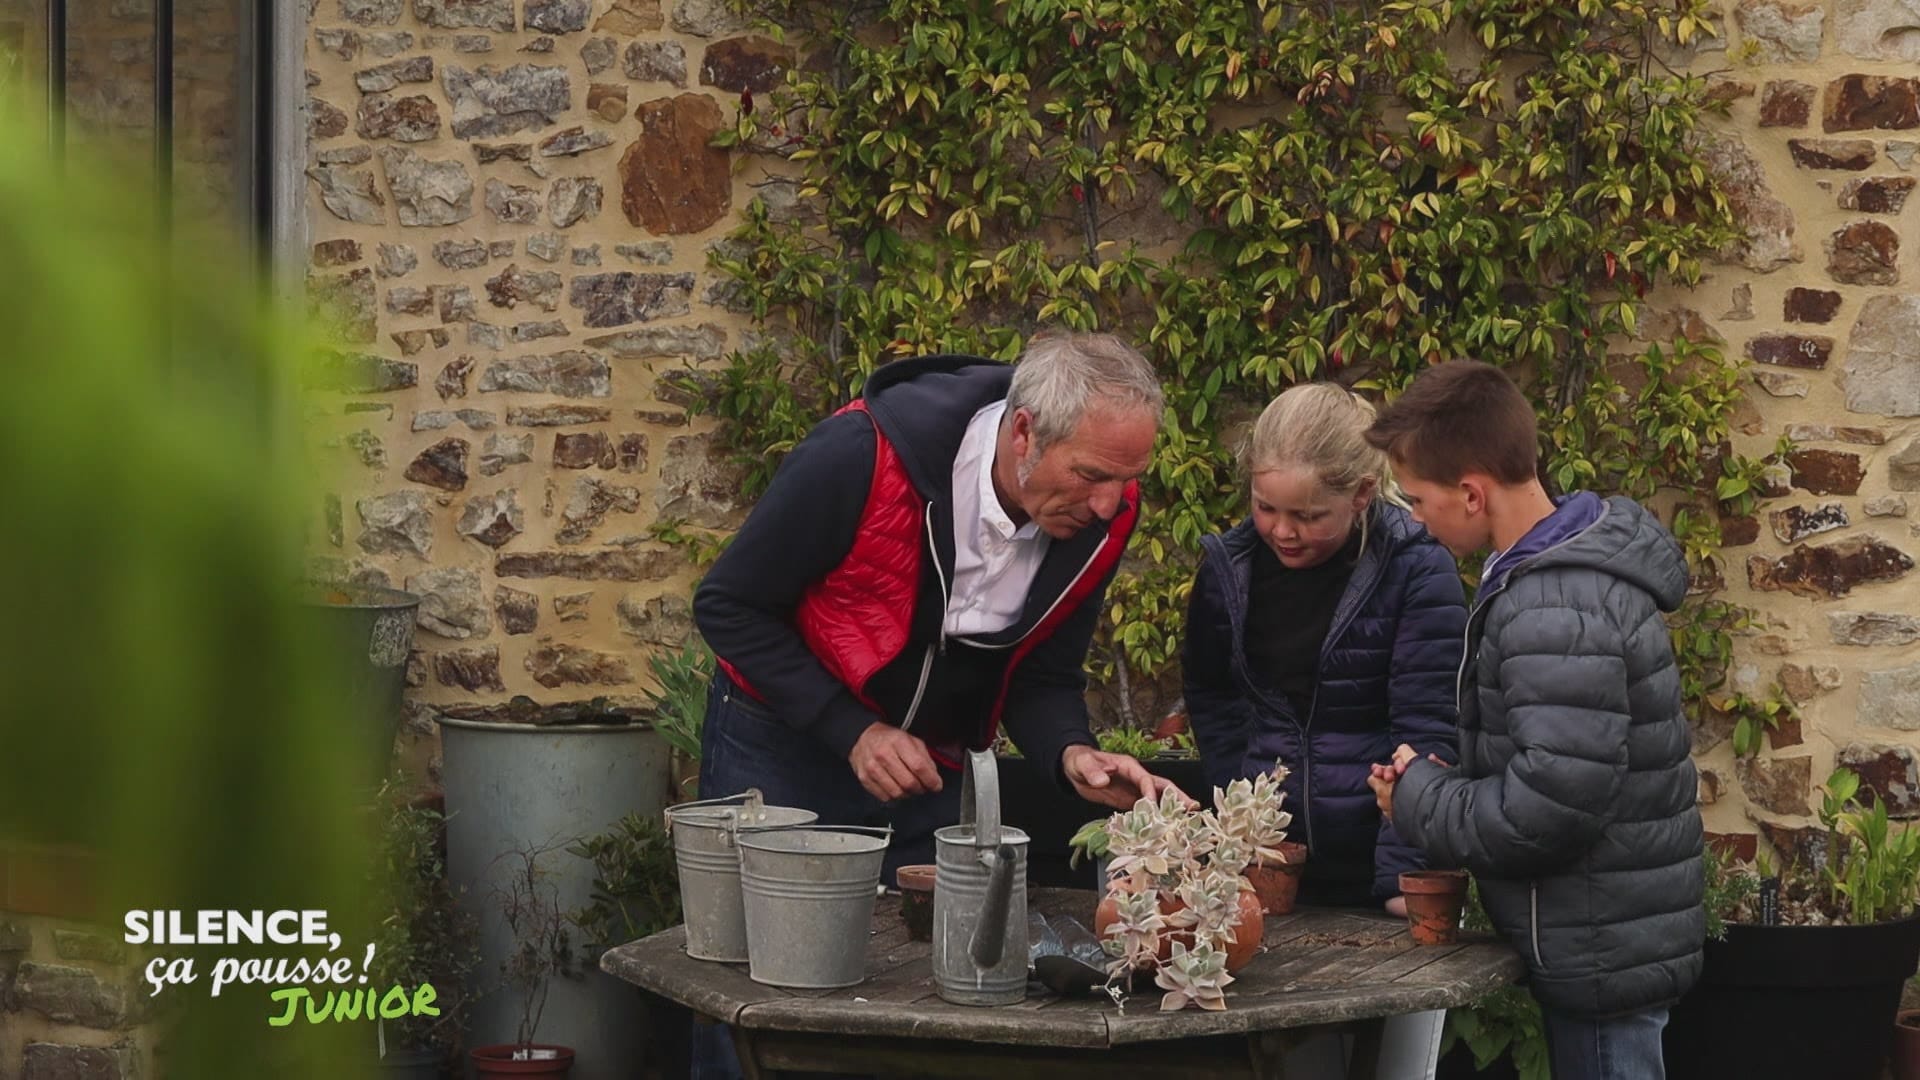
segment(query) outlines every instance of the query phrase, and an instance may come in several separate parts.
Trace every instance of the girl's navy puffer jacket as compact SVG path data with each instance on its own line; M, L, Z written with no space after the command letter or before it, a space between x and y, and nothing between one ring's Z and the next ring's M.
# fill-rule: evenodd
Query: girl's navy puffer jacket
M1451 763L1456 759L1456 694L1466 617L1463 587L1451 556L1399 507L1376 498L1369 508L1366 541L1321 649L1318 677L1308 715L1299 716L1282 695L1257 687L1248 670L1244 641L1253 554L1261 541L1250 520L1203 542L1203 559L1191 592L1183 659L1185 694L1193 734L1211 784L1268 772L1278 760L1289 768L1286 805L1294 817L1288 838L1309 845L1307 888L1316 880L1370 878L1375 899L1398 895L1397 874L1424 866L1423 857L1382 820L1367 781L1372 763L1386 763L1401 742Z

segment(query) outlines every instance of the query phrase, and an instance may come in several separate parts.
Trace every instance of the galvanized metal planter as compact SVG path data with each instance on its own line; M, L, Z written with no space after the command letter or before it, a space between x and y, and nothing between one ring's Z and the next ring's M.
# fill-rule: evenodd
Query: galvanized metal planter
M465 908L478 916L481 961L468 1045L512 1043L518 1034L519 998L511 989L498 987L500 964L513 948L512 936L496 898L507 878L521 868L515 853L542 850L540 865L550 876L561 911L571 912L590 903L592 864L563 850L571 842L603 831L627 814L658 815L666 804L668 748L648 724L544 726L473 722L442 718L443 778L446 795L449 876ZM581 980L554 978L535 1041L568 1046L576 1051L572 1080L626 1080L648 1053L644 1026L635 1021L639 1004L630 988L594 968Z

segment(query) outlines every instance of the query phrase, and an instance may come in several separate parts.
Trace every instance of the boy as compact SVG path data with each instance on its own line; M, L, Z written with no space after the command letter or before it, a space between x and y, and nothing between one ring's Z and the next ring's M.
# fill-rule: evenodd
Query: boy
M1668 1009L1700 976L1704 933L1701 818L1678 677L1662 612L1678 607L1689 580L1680 547L1651 514L1630 499L1581 493L1552 500L1537 479L1537 422L1531 404L1501 370L1483 363L1455 360L1424 371L1370 429L1368 440L1387 452L1416 519L1456 556L1491 548L1469 618L1459 688L1460 766L1454 770L1401 745L1391 765L1376 765L1370 785L1401 836L1424 850L1436 864L1464 867L1475 875L1488 916L1528 962L1532 992L1542 1005L1555 1080L1657 1080L1664 1076L1660 1040Z

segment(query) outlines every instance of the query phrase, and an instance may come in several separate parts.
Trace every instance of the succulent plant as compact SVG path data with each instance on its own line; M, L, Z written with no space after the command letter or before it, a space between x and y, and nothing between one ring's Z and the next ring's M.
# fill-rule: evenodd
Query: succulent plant
M1115 898L1118 915L1117 921L1108 927L1102 946L1114 960L1109 966L1109 977L1117 979L1129 971L1154 964L1158 953L1161 931L1168 925L1166 917L1160 912L1158 892L1151 890L1130 892L1117 889L1109 894Z
M1240 894L1250 888L1245 878L1236 872L1210 866L1198 875L1183 877L1174 895L1187 906L1168 917L1169 924L1183 928L1192 928L1196 945L1216 948L1224 952L1227 945L1236 943L1234 924L1238 921Z
M1285 794L1280 785L1290 771L1282 764L1277 763L1273 771L1251 780L1236 779L1224 788L1214 788L1216 831L1222 839L1230 838L1244 845L1250 852L1250 861L1265 865L1285 862L1279 847L1286 839L1286 828L1291 824L1291 814L1282 809Z
M1179 941L1172 945L1172 959L1156 972L1155 984L1167 991L1160 1005L1161 1011L1177 1011L1192 1004L1206 1010L1217 1011L1225 1009L1224 987L1235 980L1226 970L1226 954L1208 945L1199 945L1188 951Z
M1129 810L1112 815L1103 826L1110 859L1108 893L1120 912L1103 932L1103 947L1114 959L1108 970L1115 980L1132 971L1158 968L1159 985L1170 991L1161 1007L1174 1010L1193 1003L1208 1009L1224 1008L1223 986L1232 979L1225 972L1227 947L1238 944L1234 928L1241 917L1240 896L1253 888L1243 873L1252 862L1284 861L1278 849L1292 816L1282 809L1285 767L1277 765L1272 774L1214 789L1217 810L1189 808L1170 790L1157 802L1142 798ZM1191 950L1178 938L1171 943L1173 959L1160 964L1157 952L1169 930L1194 942ZM1091 841L1092 824L1080 834Z

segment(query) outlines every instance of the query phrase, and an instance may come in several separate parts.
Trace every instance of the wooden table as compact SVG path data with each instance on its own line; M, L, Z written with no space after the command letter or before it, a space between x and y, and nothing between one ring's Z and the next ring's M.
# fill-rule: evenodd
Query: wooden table
M1021 1004L987 1008L951 1005L937 997L930 970L930 945L909 941L894 897L877 901L864 983L839 990L789 990L752 982L746 965L693 961L683 953L684 930L675 928L606 952L600 966L616 977L733 1027L743 1070L750 1080L781 1070L934 1077L1043 1076L1048 1080L1147 1076L1171 1078L1279 1077L1287 1047L1324 1031L1350 1031L1357 1037L1349 1075L1373 1077L1385 1020L1392 1015L1462 1006L1519 978L1525 967L1511 948L1487 935L1466 935L1452 946L1414 946L1401 919L1348 910L1303 910L1266 920L1262 952L1235 977L1223 1012L1159 1012L1159 990L1134 994L1118 1007L1111 1000L1033 996ZM1048 915L1071 914L1089 923L1096 897L1085 890L1034 889L1029 906Z

